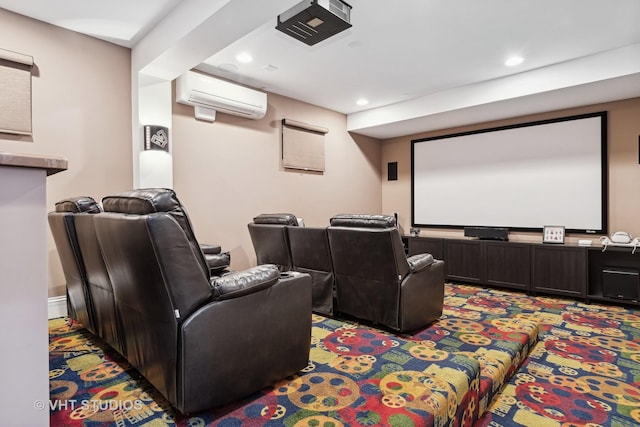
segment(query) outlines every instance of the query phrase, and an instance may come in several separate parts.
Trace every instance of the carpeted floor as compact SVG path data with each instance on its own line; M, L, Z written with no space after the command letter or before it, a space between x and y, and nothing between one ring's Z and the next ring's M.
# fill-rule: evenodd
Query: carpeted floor
M460 285L447 285L444 316L435 325L412 336L399 336L369 327L314 315L310 364L304 371L235 405L187 417L176 413L148 383L117 354L78 325L68 326L64 319L50 320L51 426L159 426L168 425L201 426L408 426L417 425L542 426L572 427L581 425L621 427L640 425L640 312L617 307L608 307Z
M552 427L595 426L628 427L640 425L640 311L613 306L586 304L576 301L542 297L527 297L521 294L487 290L479 291L475 287L456 286L451 290L457 294L452 298L460 298L461 306L476 309L485 307L499 313L506 312L516 318L537 320L543 324L541 338L521 367L490 405L489 410L476 425L497 427L518 426ZM463 297L464 292L470 294L471 298ZM449 304L454 304L450 297Z

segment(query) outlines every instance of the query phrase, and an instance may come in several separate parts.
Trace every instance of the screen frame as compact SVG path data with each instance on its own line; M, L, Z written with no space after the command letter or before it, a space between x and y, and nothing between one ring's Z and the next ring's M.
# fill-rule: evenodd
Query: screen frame
M543 125L568 121L600 117L600 159L601 169L600 173L601 181L601 210L600 214L601 222L600 227L595 229L583 229L567 228L566 233L599 234L606 234L608 230L608 170L607 111L598 112L562 117L488 128L411 140L411 227L453 229L460 229L473 226L487 226L479 224L436 224L416 223L415 218L415 148L416 144L432 141L492 132ZM542 232L543 227L526 227L500 226L496 225L491 227L504 227L512 231L522 231L526 232L537 231Z

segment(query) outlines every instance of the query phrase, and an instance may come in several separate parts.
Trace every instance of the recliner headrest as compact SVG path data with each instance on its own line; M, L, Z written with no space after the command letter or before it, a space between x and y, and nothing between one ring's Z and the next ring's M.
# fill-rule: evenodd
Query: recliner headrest
M102 210L100 206L92 197L86 196L78 196L80 197L75 197L64 199L56 203L55 204L55 211L58 212L85 213L100 213Z
M295 215L286 213L276 213L274 214L261 214L254 218L253 217L254 224L272 224L281 225L298 226L297 219Z
M388 215L353 214L339 214L331 218L330 221L331 226L352 227L377 228L389 228L396 227L395 217Z
M181 204L173 190L161 188L149 188L147 189L139 189L122 192L112 196L103 197L102 201L105 212L112 212L143 215L159 212L171 212L182 208Z
M105 212L111 212L125 214L147 215L157 213L166 213L174 219L186 234L187 238L195 253L199 253L199 261L203 269L209 274L209 269L198 243L186 211L177 197L176 193L172 189L160 188L147 188L127 191L111 196L104 197L102 201Z

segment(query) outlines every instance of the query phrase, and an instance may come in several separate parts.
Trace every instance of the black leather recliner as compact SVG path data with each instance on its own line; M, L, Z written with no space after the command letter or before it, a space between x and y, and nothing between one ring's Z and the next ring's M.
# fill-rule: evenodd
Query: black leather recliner
M191 413L235 401L300 370L307 365L310 346L311 314L311 293L310 276L293 272L282 279L276 266L266 265L213 278L193 233L186 230L184 212L172 190L146 190L103 198L105 212L95 216L95 226L98 238L113 285L116 305L121 318L127 358L180 412Z
M95 333L93 304L89 287L87 283L87 277L84 260L78 244L75 220L76 214L83 213L93 214L101 211L100 207L94 199L90 197L83 196L64 199L55 204L55 211L48 214L48 220L63 269L66 282L67 306L68 317L80 323L91 332Z
M336 310L355 317L377 323L402 332L410 331L426 326L442 315L444 295L444 261L434 260L430 254L422 254L406 257L400 235L392 216L380 215L336 215L331 220L331 226L327 228L336 283Z
M261 214L254 218L252 223L247 224L256 255L258 265L263 264L276 264L281 271L288 271L292 269L291 251L286 228L299 226L295 215L284 213L278 213L274 214Z

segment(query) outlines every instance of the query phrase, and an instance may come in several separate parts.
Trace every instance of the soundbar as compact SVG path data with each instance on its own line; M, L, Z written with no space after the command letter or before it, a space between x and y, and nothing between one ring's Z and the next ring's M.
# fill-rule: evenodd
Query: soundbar
M509 228L489 227L464 227L464 237L470 237L477 238L483 240L495 240L508 241Z

